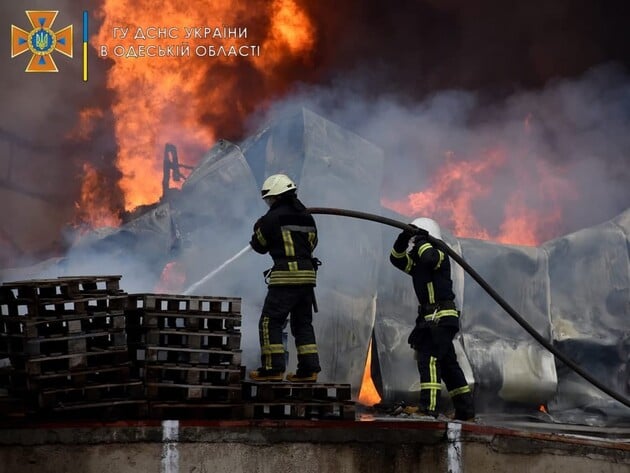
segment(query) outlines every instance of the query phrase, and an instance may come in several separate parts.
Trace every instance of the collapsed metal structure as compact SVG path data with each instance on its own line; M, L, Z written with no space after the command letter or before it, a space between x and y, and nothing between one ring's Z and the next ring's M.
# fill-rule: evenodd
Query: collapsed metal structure
M83 241L62 262L48 268L49 274L87 274L107 262L117 274L122 272L132 291L148 291L165 263L176 259L185 269L189 283L195 281L238 251L249 239L253 222L265 211L257 190L266 176L282 171L297 182L301 200L306 204L354 209L402 219L379 204L385 158L382 151L371 143L304 108L297 113L280 120L237 145L223 140L217 143L190 174L179 192L170 192L162 203L138 218L107 234ZM549 241L538 247L523 247L444 235L444 241L474 267L539 333L605 384L626 396L630 391L630 341L628 319L630 312L630 263L629 259L630 209L609 222ZM396 234L392 229L357 220L338 221L322 216L317 221L321 237L317 255L324 262L318 280L319 313L315 319L324 382L345 382L357 389L361 384L369 341L374 340L374 377L385 401L412 400L417 395L418 377L412 353L405 340L415 320L417 303L410 282L390 265L387 257ZM616 425L630 422L630 411L555 362L553 356L521 329L459 266L452 266L457 302L462 312L461 333L457 340L458 358L474 387L478 412L518 412L529 415L544 405L552 421L593 425ZM243 357L245 365L255 365L258 348L255 325L265 292L261 274L269 262L250 256L237 261L216 278L198 289L198 294L235 294L243 297Z

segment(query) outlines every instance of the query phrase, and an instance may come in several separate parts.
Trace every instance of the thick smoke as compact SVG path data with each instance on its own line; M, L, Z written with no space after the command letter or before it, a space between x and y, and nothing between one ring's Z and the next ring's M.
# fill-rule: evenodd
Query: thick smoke
M356 131L386 150L388 170L384 186L386 198L398 200L426 188L432 170L438 167L446 151L455 151L455 159L471 158L498 141L517 146L509 155L514 161L551 163L561 189L565 181L575 183L580 205L568 206L574 190L562 189L566 225L542 236L551 236L592 223L593 211L605 219L627 205L628 195L621 189L628 176L624 168L617 172L625 143L616 131L628 121L622 105L627 102L624 69L630 65L623 1L606 2L561 0L551 3L538 0L511 5L497 0L404 1L393 4L377 0L340 2L296 0L313 22L316 39L309 57L277 65L266 81L245 60L207 74L207 91L218 81L231 83L226 101L237 106L199 110L199 122L216 130L217 136L237 141L249 133L242 121L257 106L266 106L300 84L310 84L306 94L291 95L314 105L326 117ZM55 26L75 24L75 60L55 55L60 71L42 78L40 74L24 74L28 54L5 61L0 76L0 96L5 110L0 119L1 196L14 218L2 222L0 266L15 265L20 257L36 261L66 246L65 225L80 218L84 210L75 208L87 163L99 174L100 194L95 198L114 210L123 208L115 162L117 152L111 110L112 98L104 85L109 62L98 59L91 48L90 82L81 82L80 40L81 10L89 9L92 33L98 32L100 20L95 15L103 2L33 0L27 8L60 10ZM510 182L509 167L503 167L505 176L494 183L492 197L476 204L475 212L492 234L497 234L500 223L498 204ZM269 26L270 2L250 2L243 18L255 18L255 24L250 26L252 37L263 38ZM8 33L11 24L28 28L23 4L2 1L0 28ZM87 129L79 129L79 110L102 110ZM616 63L619 71L588 73L594 65ZM525 117L531 117L531 131L527 138L521 130ZM0 39L3 50L10 51L9 33ZM423 140L406 140L403 136L415 134ZM546 198L532 203L541 207Z
M550 2L540 0L512 3L495 0L405 0L393 3L380 0L354 0L343 2L326 0L317 2L301 2L314 18L318 28L319 81L327 80L331 85L338 76L361 75L363 84L373 95L388 93L416 101L437 90L448 89L482 90L494 94L509 94L519 88L540 88L553 78L578 76L594 65L611 61L621 62L627 67L630 63L628 52L628 33L624 12L625 1L615 0L606 2L561 0Z
M65 136L77 120L77 105L86 102L96 83L89 83L82 87L81 61L76 59L81 57L81 9L77 2L66 0L52 2L41 0L31 2L27 5L15 2L2 2L0 6L1 28L4 33L2 37L3 63L0 92L5 113L0 116L0 124L3 130L16 134L37 144L59 143L59 138ZM32 55L28 51L10 60L10 34L12 24L30 32L31 26L24 10L60 10L51 29L58 30L72 23L74 30L74 60L58 53L52 54L60 72L47 74L43 82L41 74L23 73ZM81 2L85 6L90 2Z
M385 151L386 165L382 194L385 202L400 201L411 211L415 210L407 199L407 194L425 191L450 177L442 173L450 162L458 163L455 168L467 169L468 164L487 160L494 152L501 157L500 161L472 178L479 184L479 195L469 203L480 228L488 229L489 235L497 235L507 214L504 205L516 194L515 202L532 211L528 224L538 231L538 240L542 241L613 218L630 205L630 172L626 164L630 138L626 132L630 123L630 77L617 65L596 67L577 78L552 81L542 90L516 93L497 102L487 103L478 94L462 91L441 91L419 102L402 101L399 97L381 97L375 100L356 91L356 82L342 82L332 87L305 86L293 96L277 104L265 119L280 116L298 106L306 106L344 127L356 132ZM458 220L466 217L447 207L450 201L437 202L437 214L458 234ZM442 197L454 200L465 192L457 181Z
M3 112L0 116L0 162L2 166L0 193L12 219L3 219L1 226L3 243L0 247L0 266L8 266L39 259L66 248L66 225L75 220L84 170L83 164L88 163L101 175L110 177L101 179L103 184L102 200L116 199L117 191L116 186L117 172L114 167L116 147L112 132L112 116L106 111L95 118L88 129L79 128L81 110L87 108L108 110L109 104L104 84L106 62L101 61L90 62L90 79L86 84L82 80L81 42L82 10L92 8L94 2L65 0L53 1L34 0L27 5L19 2L1 2L0 7L0 28L4 33L0 41L4 56L0 81L0 100L3 105ZM60 72L47 74L24 73L32 54L28 51L11 60L10 33L12 23L25 30L30 30L30 24L25 12L26 8L33 10L59 10L52 27L56 31L72 23L74 30L74 59L56 53L52 54ZM91 29L97 28L99 24L92 22Z

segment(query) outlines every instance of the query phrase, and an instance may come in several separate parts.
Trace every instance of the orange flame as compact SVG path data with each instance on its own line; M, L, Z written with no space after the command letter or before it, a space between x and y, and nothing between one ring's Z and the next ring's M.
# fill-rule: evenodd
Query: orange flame
M465 161L455 162L453 151L446 151L446 163L439 169L428 190L410 194L406 201L392 201L384 200L383 205L405 215L434 215L440 212L446 213L447 225L451 227L457 236L487 239L491 238L486 230L481 227L475 218L472 206L474 199L487 195L491 190L489 186L482 183L483 179L490 179L503 162L505 158L503 154L497 151L490 151L483 160Z
M155 293L177 293L183 291L186 280L186 273L185 269L181 263L175 260L166 264L162 271L160 278L154 289Z
M271 27L267 38L264 44L264 49L270 52L272 60L275 64L283 61L283 56L288 51L292 55L297 56L309 51L314 46L314 28L310 20L295 2L294 0L274 0L272 10ZM265 67L264 61L258 62L258 66ZM265 55L265 60L270 60Z
M358 401L362 404L368 406L372 406L380 402L381 398L375 386L371 376L371 364L372 346L372 342L370 341L368 349L365 367L360 390L359 392Z
M523 165L521 160L513 160L509 163L516 179L507 198L495 196L493 186L498 172L506 169L508 161L506 151L495 149L476 159L455 161L453 151L446 152L446 161L434 175L427 190L409 194L406 200L395 201L384 199L381 204L406 216L427 215L437 219L459 237L492 240L501 243L534 246L553 236L562 219L561 201L577 197L573 187L562 178L563 170L533 157L528 157L534 164ZM497 230L491 231L483 226L476 214L474 207L484 200L502 201L502 221Z
M88 140L94 131L97 121L103 117L104 113L101 109L93 107L89 107L79 111L79 119L78 126L71 131L66 138L73 140L79 140L83 141Z
M142 1L131 3L120 0L105 0L101 12L103 23L94 43L95 47L107 46L114 64L108 73L107 86L115 95L113 110L115 118L115 133L118 146L117 166L123 175L120 184L124 197L124 205L126 210L157 201L161 194L162 167L160 160L160 152L166 141L209 147L214 139L213 131L200 125L198 121L197 96L203 84L203 68L194 67L194 58L154 57L117 57L112 53L117 46L137 48L140 43L146 46L166 46L165 39L134 40L137 26L143 29L151 26L180 27L203 23L206 19L204 14L195 14L192 8L177 9L173 2L165 2L160 8L154 2ZM114 28L129 28L126 39L112 37ZM129 24L128 18L133 18L133 24Z
M109 205L110 201L107 195L107 191L102 184L102 177L94 167L88 163L83 163L83 177L80 202L74 203L77 210L77 221L80 226L88 223L93 227L103 227L107 226L114 227L119 226L121 222L120 216L116 214L115 210Z
M175 143L183 162L194 165L215 141L222 130L237 137L245 116L270 97L286 89L289 80L283 77L283 66L306 62L314 45L315 31L311 21L295 0L274 0L261 9L251 9L234 0L167 0L163 2L152 0L104 0L97 14L101 27L91 44L100 52L104 45L112 62L107 77L107 87L114 95L112 111L115 119L115 135L118 147L116 166L123 173L119 185L124 197L124 210L131 210L140 205L153 203L160 198L162 190L162 149L166 142ZM195 48L211 46L228 48L232 46L258 46L260 53L240 56L198 56ZM223 37L185 38L187 30L196 27L222 30L226 27L248 30L245 38ZM154 52L169 45L180 48L186 45L191 53L159 57L132 57L116 55L113 50L138 53L139 45ZM149 27L172 29L176 38L150 37L146 32ZM119 28L128 28L126 37L122 39ZM139 27L144 37L135 37ZM249 85L254 81L258 86L254 89Z

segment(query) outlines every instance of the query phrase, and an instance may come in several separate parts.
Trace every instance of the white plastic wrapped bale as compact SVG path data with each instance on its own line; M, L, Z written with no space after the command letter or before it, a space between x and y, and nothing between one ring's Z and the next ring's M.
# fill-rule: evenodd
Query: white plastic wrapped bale
M477 381L475 396L478 411L501 411L509 407L514 409L521 405L525 408L536 408L553 397L558 383L553 356L539 344L496 303L470 276L465 275L461 322L464 345ZM501 245L473 239L460 239L463 258L542 336L551 341L549 312L549 291L547 273L547 262L544 252L537 248Z
M630 209L612 220L597 226L585 229L546 243L543 247L549 256L549 275L551 291L551 315L555 346L592 376L605 385L625 396L630 397L629 357L630 351L630 263L628 258L630 226ZM571 423L585 423L595 425L610 425L618 423L630 423L630 409L600 391L559 362L558 366L559 378L558 394L550 405L550 412L558 419Z
M210 226L219 223L223 226L241 226L245 221L250 231L253 224L251 219L258 217L260 212L267 211L261 199L257 183L239 147L225 140L219 140L206 154L198 165L188 177L182 187L180 196L177 200L178 222L183 232L197 230L202 226Z

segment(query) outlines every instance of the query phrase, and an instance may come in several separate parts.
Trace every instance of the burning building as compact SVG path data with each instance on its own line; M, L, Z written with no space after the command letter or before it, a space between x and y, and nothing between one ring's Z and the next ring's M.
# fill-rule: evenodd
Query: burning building
M258 190L265 177L278 172L287 173L298 185L300 198L309 205L349 208L389 215L403 221L407 218L381 207L379 191L383 175L384 153L373 144L304 108L267 126L238 145L220 139L191 172L179 190L170 190L158 205L106 234L87 237L40 276L91 274L105 266L123 274L133 291L152 291L162 273L161 289L178 293L247 245L253 222L263 211ZM628 390L627 338L624 323L629 307L627 211L609 222L549 241L537 247L508 245L445 234L445 241L483 275L543 337L619 393ZM321 381L351 383L356 398L362 385L371 340L371 372L378 390L371 399L363 393L364 403L411 401L418 395L417 371L406 339L416 317L416 298L410 285L397 274L386 258L396 232L369 222L318 216L321 242L316 255L323 261L317 291L319 310L315 322L323 368ZM456 264L453 271L457 300L463 315L457 355L474 387L478 412L532 415L543 405L552 417L569 423L611 425L628 422L627 408L604 397L555 361L553 357L524 331ZM224 269L219 275L195 289L197 294L222 294L243 296L244 311L244 362L251 367L257 363L258 350L256 322L265 292L262 274L268 262L247 255ZM179 281L162 272L162 267L176 267L181 276Z
M4 113L0 114L0 194L10 216L0 222L1 281L62 275L122 273L127 290L178 293L233 256L247 243L253 222L264 210L258 193L263 178L273 172L287 172L299 185L300 197L309 205L353 208L407 221L418 215L432 215L446 228L445 241L476 268L546 339L615 391L628 395L628 166L628 45L623 2L532 2L465 1L342 2L301 0L180 2L102 0L98 2L58 0L59 22L80 24L79 4L90 12L90 81L77 87L79 61L59 60L61 73L45 80L25 76L19 60L7 61L0 77ZM616 448L519 432L516 440L479 426L441 427L384 422L381 427L353 426L347 435L305 422L295 426L275 424L247 438L238 427L172 423L121 430L3 430L0 434L2 464L15 471L87 469L95 457L101 469L129 462L129 469L217 468L239 471L256 462L288 472L284 458L308 458L312 469L343 469L345 458L357 468L414 472L419 464L458 471L456 452L466 450L468 470L518 469L515 452L532 455L531 444L542 467L549 451L585 454L587 458L572 457L563 466L576 472L597 470L597 459L615 457L611 471L627 470L627 444ZM418 374L406 340L417 305L408 283L386 262L395 231L372 223L321 216L319 311L316 321L324 369L322 381L353 383L353 395L366 404L414 400ZM629 423L627 409L587 385L523 332L458 266L453 265L456 293L463 315L457 346L459 359L474 387L479 413L549 421L551 432L568 428L555 422L607 427L605 435L628 435L615 427ZM216 22L249 29L245 42L260 46L260 57L150 58L102 57L101 48L138 46L133 30L124 38L113 36L114 28L132 26L214 26ZM256 321L264 296L265 258L243 255L198 289L198 293L243 296L243 363L257 365ZM24 7L4 1L2 17L18 23ZM63 445L62 466L56 466L44 435ZM260 438L280 443L271 461ZM219 38L223 46L235 45L235 38ZM480 437L488 448L475 456ZM256 130L263 114L270 126ZM505 464L486 461L501 456ZM33 8L50 8L40 1Z
M59 74L46 78L25 75L18 59L3 64L0 92L5 112L0 114L0 197L8 212L0 222L0 280L83 274L121 273L127 290L179 293L234 256L248 241L254 220L265 210L259 197L260 182L270 173L286 172L298 183L300 196L308 205L351 208L407 221L418 215L431 215L443 224L445 242L474 267L522 314L541 336L611 388L627 397L629 392L628 166L629 78L624 2L529 1L514 5L496 1L405 1L396 3L283 0L176 2L101 0L95 3L57 0L52 7L40 0L34 8L59 8L59 22L80 24L79 3L90 12L90 81L78 86L80 62L61 57ZM417 308L409 283L386 262L395 230L368 222L319 215L321 242L317 256L323 260L317 291L320 309L316 321L324 370L321 381L352 383L353 396L366 405L415 400L418 374L406 340ZM606 427L611 436L628 434L614 428L628 424L627 408L603 395L560 363L528 335L457 265L453 265L457 301L463 312L458 356L474 388L478 412L488 415L544 420L558 430L561 423ZM177 429L166 423L162 431L145 427L101 437L89 427L70 438L62 431L61 444L165 440L147 456L149 468L168 470L181 441L181 468L190 459L190 470L210 458L269 460L264 446L221 451L225 437L243 439L237 428L220 426L200 434L198 424ZM458 426L427 433L425 426L401 427L402 422L379 429L377 441L392 448L383 456L364 426L353 426L350 436L363 442L350 459L364 469L411 469L439 455L425 446L448 439L448 459L461 447ZM243 296L243 364L257 365L256 323L264 295L265 258L243 255L196 289L195 293ZM218 23L237 30L247 29L247 38L218 33L214 46L259 46L260 55L209 57L207 37L188 45L205 47L205 57L130 57L113 54L115 47L137 54L139 47L169 46L146 36L150 27L176 28L217 27ZM317 451L335 457L348 440L327 427L315 436L307 423L262 435L273 440L331 442ZM490 453L502 449L512 470L523 439L544 451L556 439L524 436L512 443L465 425L464 440L487 438ZM2 431L2 451L11 470L25 470L21 447L42 433ZM587 453L563 469L593 471L593 458L607 457L606 448L574 442L566 450ZM5 1L0 8L6 23L25 21L22 5ZM59 470L82 468L78 449ZM615 453L620 471L628 465L625 445ZM97 447L99 459L115 457L117 449ZM40 470L50 457L45 453L28 461ZM300 458L310 453L291 445L282 450ZM343 468L337 464L310 463L331 470ZM471 464L490 466L471 453ZM237 471L239 459L224 468Z

